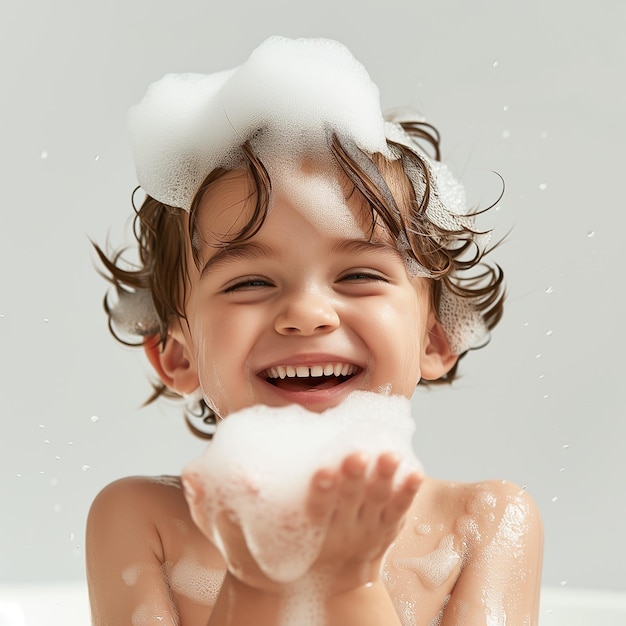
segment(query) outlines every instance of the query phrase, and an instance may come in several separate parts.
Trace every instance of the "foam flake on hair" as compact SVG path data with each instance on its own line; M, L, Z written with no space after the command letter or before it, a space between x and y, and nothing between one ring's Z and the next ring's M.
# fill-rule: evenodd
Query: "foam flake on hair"
M159 333L159 321L151 293L148 289L139 289L134 292L119 288L117 292L117 301L109 305L111 321L116 330L121 331L126 334L145 337Z
M469 349L481 347L489 341L490 335L488 328L483 318L470 299L461 297L454 294L444 285L442 285L441 295L438 312L441 323L445 330L452 354L462 354Z

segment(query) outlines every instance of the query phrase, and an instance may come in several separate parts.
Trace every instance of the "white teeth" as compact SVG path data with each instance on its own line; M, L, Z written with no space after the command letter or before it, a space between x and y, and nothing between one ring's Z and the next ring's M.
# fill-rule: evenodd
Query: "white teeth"
M324 365L302 366L293 366L289 365L283 366L275 366L266 370L266 375L270 378L279 379L292 378L302 378L328 376L345 376L355 374L358 368L354 365L346 363L329 363Z

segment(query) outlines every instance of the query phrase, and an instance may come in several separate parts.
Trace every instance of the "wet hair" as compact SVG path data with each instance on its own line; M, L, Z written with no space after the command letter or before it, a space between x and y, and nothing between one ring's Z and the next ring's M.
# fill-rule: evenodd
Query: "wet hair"
M364 198L370 211L372 235L375 228L382 226L394 240L405 242L407 255L432 275L430 294L435 314L439 314L443 286L460 298L467 298L481 314L488 329L494 328L502 317L504 296L503 272L499 266L486 264L482 258L494 248L485 249L476 243L476 235L483 234L469 226L459 226L454 230L446 230L429 219L427 210L434 187L426 161L404 145L389 142L390 147L399 158L390 160L380 154L366 154L351 142L330 134L329 148L335 160L355 188ZM117 331L113 323L108 296L103 300L112 334L125 345L141 345L157 336L161 346L165 346L169 322L174 318L185 319L184 304L188 287L187 242L191 242L194 261L198 264L196 231L198 208L206 191L229 170L217 169L209 173L194 197L188 219L184 209L169 206L149 196L135 211L133 230L139 258L138 263L131 265L124 260L125 248L108 255L97 244L93 244L105 271L101 273L114 285L117 292L149 290L159 322L151 336L131 343ZM254 203L249 220L223 244L246 241L259 231L267 215L271 194L271 181L265 166L245 143L242 147L244 163L240 166L249 172L252 182ZM432 125L421 122L400 122L404 130L433 160L440 160L439 133ZM202 400L199 407L186 409L186 421L194 434L209 439L216 422L216 415ZM181 397L157 381L146 405L159 397ZM467 355L465 351L445 376L435 381L423 380L422 384L451 383L457 375L459 360ZM422 197L418 197L406 171L418 172L424 183ZM493 205L469 215L477 215L498 204L499 197ZM205 427L195 426L199 419Z

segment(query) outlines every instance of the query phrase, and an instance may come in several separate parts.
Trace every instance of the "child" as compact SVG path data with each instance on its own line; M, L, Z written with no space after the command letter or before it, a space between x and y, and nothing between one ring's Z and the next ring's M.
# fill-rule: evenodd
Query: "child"
M116 287L116 302L107 304L111 328L121 339L136 335L161 381L153 394L185 397L189 424L198 416L210 426L248 407L298 405L317 413L330 409L341 411L347 396L356 391L410 398L418 382L453 381L460 357L485 344L503 309L501 269L482 265L489 235L477 231L465 207L463 189L439 159L437 131L421 120L404 116L383 120L376 90L362 66L336 41L273 38L262 44L240 68L211 75L171 75L152 85L141 104L131 110L129 120L139 182L148 195L135 218L140 263L132 269L96 248ZM529 625L537 623L542 547L541 521L531 498L518 487L505 481L464 484L439 481L412 469L400 475L398 455L384 452L371 460L358 450L312 472L303 513L322 530L320 549L305 575L294 583L279 582L258 566L235 515L221 517L221 549L208 539L214 530L203 513L211 497L191 472L183 490L180 478L125 478L105 488L92 504L87 527L87 569L94 624L268 625L275 624L382 625ZM300 606L299 618L290 617L294 602ZM287 532L288 519L275 532Z

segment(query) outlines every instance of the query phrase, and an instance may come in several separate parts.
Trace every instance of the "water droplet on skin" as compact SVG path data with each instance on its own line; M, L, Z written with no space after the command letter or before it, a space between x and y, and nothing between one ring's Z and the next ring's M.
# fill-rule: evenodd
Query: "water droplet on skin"
M548 294L552 294L554 290L555 289L551 286L547 288L546 287L545 293Z
M553 335L553 331L551 330L549 330L545 332L546 336L551 336Z
M48 152L44 150L44 151L41 152L40 156L42 160L44 160L48 158Z
M539 186L539 190L543 191L547 189L547 184L545 183L541 183Z
M518 493L518 495L522 495L526 492L527 488L527 485L523 485Z
M99 421L101 419L98 416L94 415L92 415L90 419L92 423L95 423Z
M593 238L595 235L595 230L592 230L587 232L587 237L589 238Z

